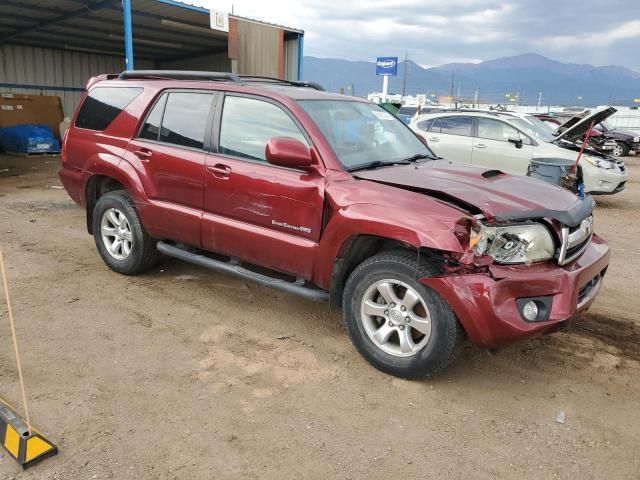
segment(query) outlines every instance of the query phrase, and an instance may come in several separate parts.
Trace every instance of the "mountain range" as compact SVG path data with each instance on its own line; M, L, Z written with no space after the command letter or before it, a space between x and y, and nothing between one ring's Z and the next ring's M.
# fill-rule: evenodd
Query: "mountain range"
M599 67L583 64L562 63L534 53L494 59L477 63L452 63L430 68L424 68L410 60L406 62L406 95L423 94L439 96L454 94L468 101L473 99L477 90L480 101L492 103L509 103L507 96L519 96L519 104L535 104L542 92L542 103L557 105L600 105L604 104L633 105L633 100L640 97L640 73L621 66L605 66ZM368 93L382 91L382 79L375 76L375 62L309 57L304 59L304 80L319 82L328 90L336 92L343 89L344 93L364 96ZM398 76L389 78L389 93L402 93L405 62L400 60L398 67Z

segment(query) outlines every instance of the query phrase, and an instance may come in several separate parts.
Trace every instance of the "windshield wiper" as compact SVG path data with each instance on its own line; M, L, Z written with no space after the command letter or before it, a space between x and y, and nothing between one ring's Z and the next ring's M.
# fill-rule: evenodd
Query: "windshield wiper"
M421 159L429 159L436 160L439 158L426 154L416 154L411 156L404 159L402 160L405 161L410 162L414 162Z
M354 171L374 169L386 166L397 165L401 164L406 165L410 164L410 160L404 160L389 162L385 162L377 160L375 161L363 164L357 165L348 169L349 172L354 172Z

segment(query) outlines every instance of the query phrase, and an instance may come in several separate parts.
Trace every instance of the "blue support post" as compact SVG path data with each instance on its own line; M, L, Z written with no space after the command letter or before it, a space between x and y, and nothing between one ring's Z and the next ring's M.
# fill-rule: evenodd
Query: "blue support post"
M303 33L299 33L298 38L298 81L302 81L303 69L303 55L304 39L304 35Z
M125 65L126 70L134 70L133 34L132 25L131 0L122 0L123 10L124 31L125 51L126 58Z

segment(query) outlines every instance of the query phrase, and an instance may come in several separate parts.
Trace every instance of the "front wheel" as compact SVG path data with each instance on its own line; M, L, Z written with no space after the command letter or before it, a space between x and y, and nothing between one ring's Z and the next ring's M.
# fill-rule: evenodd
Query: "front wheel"
M621 142L616 142L616 145L613 147L612 154L615 157L626 157L629 151L629 148L625 143Z
M93 210L92 227L95 242L98 250L104 262L113 270L119 273L130 275L141 273L153 267L159 258L159 254L156 248L156 243L146 232L143 227L133 203L127 192L119 190L110 192L100 197Z
M450 307L436 292L421 283L417 279L438 274L437 270L431 265L418 261L417 253L399 251L381 253L366 260L355 269L347 281L343 297L343 316L349 334L356 348L373 366L387 373L404 378L421 378L441 372L452 362L464 337L462 328Z

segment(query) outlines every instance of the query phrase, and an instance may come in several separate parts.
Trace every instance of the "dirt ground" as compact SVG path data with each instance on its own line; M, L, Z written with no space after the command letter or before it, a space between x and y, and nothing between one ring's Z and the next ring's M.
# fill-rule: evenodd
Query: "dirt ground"
M374 370L356 353L341 325L339 314L328 307L169 259L148 274L132 278L113 273L103 264L85 227L85 215L57 185L58 158L28 158L0 157L0 242L6 254L33 423L61 448L59 454L25 472L0 448L0 479L275 479L504 478L640 479L640 255L640 158L628 157L631 180L623 194L597 200L596 230L611 242L613 256L603 289L591 312L567 331L524 343L492 355L469 345L451 369L437 378L420 382L402 381ZM18 406L20 398L6 307L0 301L0 395ZM564 425L555 421L560 410L567 414Z

